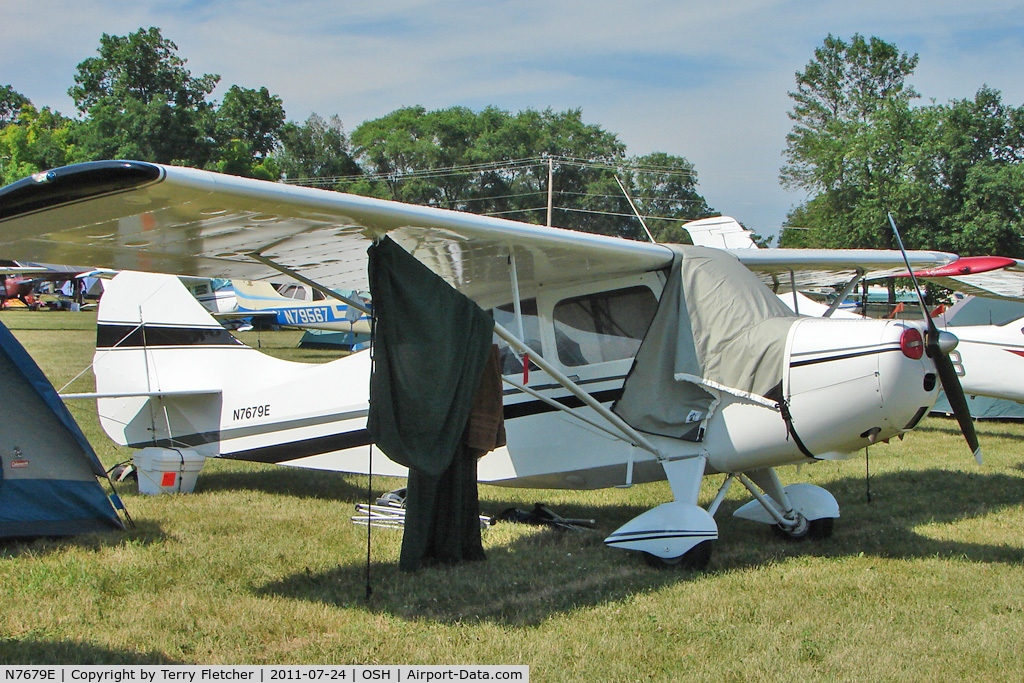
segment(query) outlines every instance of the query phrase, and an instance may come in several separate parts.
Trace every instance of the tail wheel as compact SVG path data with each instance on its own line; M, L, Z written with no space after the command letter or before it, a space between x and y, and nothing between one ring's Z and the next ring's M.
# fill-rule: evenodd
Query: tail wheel
M659 569L677 569L695 571L705 571L710 561L713 543L710 539L698 544L682 555L669 558L664 558L647 552L643 553L644 558L649 566Z

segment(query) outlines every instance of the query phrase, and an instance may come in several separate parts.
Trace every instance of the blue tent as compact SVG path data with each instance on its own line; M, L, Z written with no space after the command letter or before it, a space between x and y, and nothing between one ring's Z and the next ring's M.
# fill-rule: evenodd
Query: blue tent
M120 518L96 478L107 476L93 449L51 384L30 356L4 325L0 322L0 538L70 535L95 531L123 528Z

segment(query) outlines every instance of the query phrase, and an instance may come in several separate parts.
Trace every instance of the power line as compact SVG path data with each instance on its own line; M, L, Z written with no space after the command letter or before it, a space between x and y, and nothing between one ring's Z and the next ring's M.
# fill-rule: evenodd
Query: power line
M690 179L696 176L694 169L682 169L674 167L632 163L625 159L620 163L601 160L591 160L557 156L539 156L519 159L503 160L473 164L466 164L404 171L377 172L336 176L286 179L285 183L320 187L362 181L394 181L408 179L430 179L482 173L488 171L512 171L526 168L547 166L549 162L582 168L673 176Z

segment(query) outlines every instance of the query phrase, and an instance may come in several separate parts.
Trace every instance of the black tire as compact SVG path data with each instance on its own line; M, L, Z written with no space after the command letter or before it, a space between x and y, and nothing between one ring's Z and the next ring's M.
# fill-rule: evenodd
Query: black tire
M704 571L708 567L712 553L713 543L710 539L700 543L682 555L670 558L665 558L645 552L643 554L645 560L649 566L659 569L678 569L692 571Z

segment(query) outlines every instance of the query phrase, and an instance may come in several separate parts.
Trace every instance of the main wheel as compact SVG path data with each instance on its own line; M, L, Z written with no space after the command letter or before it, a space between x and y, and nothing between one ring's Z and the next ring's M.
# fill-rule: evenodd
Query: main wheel
M712 540L707 540L698 544L682 555L669 558L664 558L647 552L643 553L644 558L649 566L660 569L679 569L695 571L705 571L710 561L712 549Z

